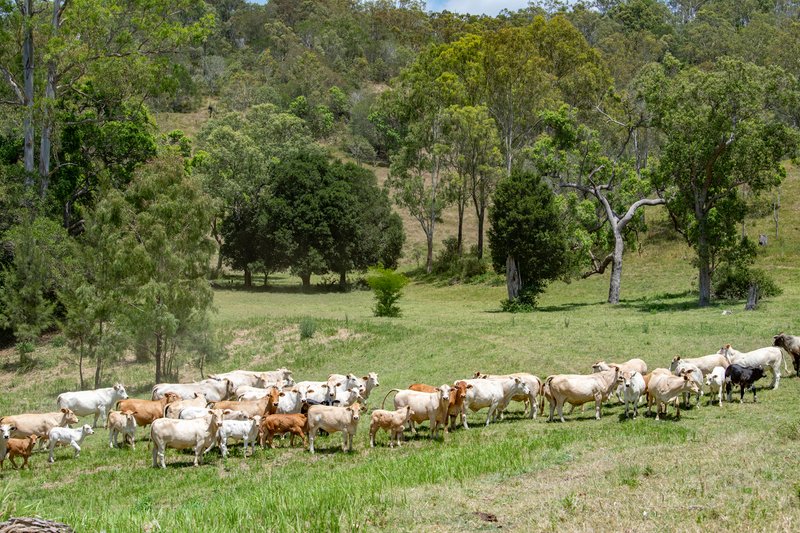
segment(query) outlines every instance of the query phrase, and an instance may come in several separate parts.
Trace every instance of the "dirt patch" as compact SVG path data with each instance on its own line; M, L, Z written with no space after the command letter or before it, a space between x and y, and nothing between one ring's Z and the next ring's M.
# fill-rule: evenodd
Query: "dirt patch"
M233 332L234 337L232 341L226 346L226 350L230 350L238 347L248 345L252 343L252 337L251 339L252 330L244 329L238 329Z
M315 336L311 341L316 344L326 345L334 341L346 341L360 339L365 337L365 334L357 333L345 328L340 328L333 336Z

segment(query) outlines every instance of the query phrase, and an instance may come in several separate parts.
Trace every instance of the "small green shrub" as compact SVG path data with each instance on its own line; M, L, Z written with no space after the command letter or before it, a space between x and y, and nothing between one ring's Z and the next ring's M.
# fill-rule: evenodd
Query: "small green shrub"
M774 297L782 294L782 290L766 272L760 269L737 265L735 266L725 266L718 268L714 275L713 282L714 293L717 298L728 299L747 299L750 285L754 284L758 285L759 298Z
M300 339L304 340L312 338L315 332L317 327L316 322L313 318L305 317L301 319L299 325L300 335Z
M456 237L451 236L442 241L443 247L435 257L433 261L432 270L433 274L444 274L453 273L457 266L459 261L458 246L458 242Z
M520 298L511 300L507 299L501 301L501 309L503 312L516 313L528 313L534 311L535 307L535 302L526 301Z
M376 304L373 309L375 316L384 317L398 317L402 313L396 303L402 295L402 289L408 284L408 278L402 274L396 272L390 269L386 269L378 267L372 267L365 279L375 294Z

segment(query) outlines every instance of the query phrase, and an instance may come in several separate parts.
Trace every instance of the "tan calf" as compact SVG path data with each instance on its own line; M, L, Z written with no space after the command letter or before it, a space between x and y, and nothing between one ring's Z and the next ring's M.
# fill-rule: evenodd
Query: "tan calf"
M120 433L123 437L123 443L128 443L135 451L135 432L137 425L133 411L112 411L108 413L107 424L109 432L109 447L116 448L118 444L117 439Z
M296 435L302 438L304 446L309 445L306 437L307 425L307 416L303 414L272 414L265 417L262 421L260 435L260 445L263 447L266 440L271 449L273 446L273 438L275 434L282 435L287 432L291 433L290 446L293 446L294 437Z
M14 469L19 468L14 460L17 457L23 457L22 469L27 465L30 470L30 466L28 460L33 450L34 446L37 441L37 436L33 434L27 437L19 439L15 438L11 438L6 441L7 453L7 457L11 463ZM0 457L0 470L3 466L4 458Z
M400 448L400 443L405 425L413 414L410 406L407 405L395 411L379 409L372 411L370 429L370 443L371 447L375 447L375 435L379 429L384 429L390 433L389 446L393 447L395 441Z

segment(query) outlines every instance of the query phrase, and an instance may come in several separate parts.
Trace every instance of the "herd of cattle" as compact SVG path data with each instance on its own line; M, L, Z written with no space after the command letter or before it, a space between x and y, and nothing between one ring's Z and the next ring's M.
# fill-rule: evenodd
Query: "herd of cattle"
M189 384L156 384L150 400L129 398L123 385L89 391L65 392L57 397L58 412L39 414L22 414L0 418L0 469L7 457L16 469L15 457L22 457L24 469L36 443L49 442L49 462L53 462L56 445L70 445L79 456L83 440L93 433L99 419L104 420L109 432L109 447L117 448L119 435L135 450L136 427L149 425L153 467L165 467L165 448L194 449L194 465L201 463L203 454L217 445L226 458L228 441L243 441L243 455L257 443L272 447L274 435L291 434L290 447L298 435L312 454L319 431L343 433L342 449L351 450L359 419L373 390L380 385L375 372L359 378L352 374L331 374L327 381L294 381L290 370L285 368L264 372L240 370L210 376L206 380ZM562 422L565 402L573 407L595 401L595 417L600 419L602 403L615 394L625 406L625 416L637 417L640 399L646 399L648 413L655 402L657 420L666 414L667 405L674 402L677 419L680 415L680 395L688 403L690 394L696 394L699 405L705 383L721 405L724 389L730 402L732 385L740 385L740 403L746 390L751 388L756 402L755 382L771 371L773 389L779 386L784 349L792 356L796 373L800 377L800 338L782 333L774 337L773 346L743 353L727 345L716 353L698 358L673 358L669 369L659 368L648 373L646 363L638 358L619 364L595 363L591 374L552 375L543 381L529 373L490 375L476 372L473 377L437 387L418 383L406 389L391 389L384 397L380 409L372 410L369 433L370 446L375 446L375 435L380 428L389 432L389 446L399 445L406 427L416 434L416 424L429 421L431 438L460 424L468 430L466 413L488 408L485 425L502 416L512 400L525 404L524 416L534 419L549 401L551 422L556 409ZM78 416L93 416L94 423L73 430L69 425L78 424ZM394 392L394 410L383 409L386 400Z

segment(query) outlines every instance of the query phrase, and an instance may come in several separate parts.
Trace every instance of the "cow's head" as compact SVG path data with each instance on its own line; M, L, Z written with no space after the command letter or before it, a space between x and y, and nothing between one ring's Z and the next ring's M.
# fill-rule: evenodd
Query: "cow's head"
M592 365L592 369L593 373L601 372L607 370L610 368L608 364L603 361L598 361Z
M527 396L531 394L531 391L528 385L522 379L518 377L514 377L514 387L519 393Z
M698 384L692 379L691 373L682 373L683 381L683 390L687 390L696 393L700 391Z
M783 347L785 343L786 338L785 337L785 333L781 332L779 335L775 335L773 338L773 346L779 347Z
M126 428L130 429L131 428L135 428L136 424L134 412L129 410L125 410L120 413L125 417L126 421L125 424Z
M362 409L361 405L358 402L354 403L350 406L346 408L346 409L352 413L352 417L354 421L355 421L359 420L361 411Z
M16 430L16 426L7 424L3 424L5 425L0 425L0 436L3 440L7 440L11 437L11 432Z
M61 411L66 425L74 424L78 424L78 418L73 411L67 408L62 408Z
M121 383L116 383L113 387L114 392L117 397L121 399L128 399L128 396L126 391L124 387Z
M670 371L675 371L675 370L681 362L681 358L678 354L677 356L674 356L671 362L670 367Z
M618 375L618 382L626 389L632 389L633 385L632 381L638 372L636 371L625 371Z
M362 382L366 385L370 385L374 388L380 385L378 378L378 374L374 372L369 372L368 375L361 378Z
M81 429L81 430L84 435L90 435L94 433L94 432L91 426L87 424L84 424Z
M485 378L487 375L479 371L476 371L473 375L473 379L478 379Z
M165 405L168 404L181 400L181 398L178 394L171 392L167 392L164 396L165 401Z
M451 386L444 384L437 388L439 392L439 396L441 401L449 403Z

